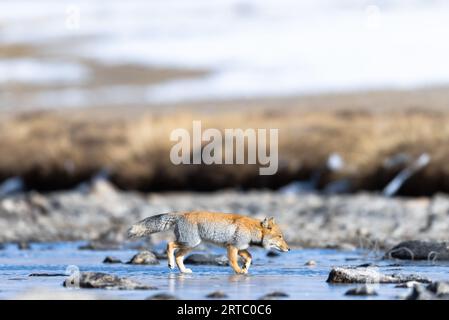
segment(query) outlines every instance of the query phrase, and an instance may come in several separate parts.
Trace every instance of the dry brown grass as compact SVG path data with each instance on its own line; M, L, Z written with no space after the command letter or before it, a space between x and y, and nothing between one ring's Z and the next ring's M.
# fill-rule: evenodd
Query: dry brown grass
M297 99L297 109L293 100L272 102L259 108L235 109L243 102L229 102L227 108L219 107L213 112L204 112L205 108L175 109L171 112L156 114L144 109L131 112L120 110L49 112L19 114L0 120L0 177L22 175L31 187L46 189L69 187L86 179L105 167L110 171L114 182L124 188L151 190L191 188L189 189L211 190L224 187L277 187L296 179L310 177L313 172L323 169L329 155L336 152L342 156L347 164L344 170L336 174L323 171L320 184L324 185L336 179L349 178L353 183L355 189L380 189L401 167L388 169L383 166L385 158L402 152L415 156L427 151L432 157L430 165L407 184L402 191L407 194L426 194L441 190L449 192L449 113L444 108L444 102L432 96L427 100L438 108L425 109L413 103L398 102L398 107L393 110L360 107L360 95L341 97L316 98L308 110L304 105L306 100ZM230 166L173 166L169 160L169 151L172 145L169 139L170 131L179 127L190 129L194 119L202 120L203 127L226 128L279 128L279 144L280 166L278 174L271 177L258 176L258 166ZM377 95L367 94L368 105L376 101L385 101L385 93ZM426 93L419 96L422 102L426 101ZM406 102L407 93L403 93Z

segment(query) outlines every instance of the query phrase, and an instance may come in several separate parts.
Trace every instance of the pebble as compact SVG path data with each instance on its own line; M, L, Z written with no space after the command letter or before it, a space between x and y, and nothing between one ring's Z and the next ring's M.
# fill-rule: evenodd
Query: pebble
M289 297L290 296L286 293L281 291L273 291L275 292L271 292L261 297L259 300L273 300L285 298Z
M316 266L317 264L315 260L310 260L308 261L303 265L308 266Z
M159 260L156 258L155 254L149 251L142 251L133 256L127 263L128 264L148 265L155 265L159 264Z
M107 256L103 261L103 263L114 264L118 263L122 263L123 262L119 259L115 257L111 256Z
M208 298L219 299L227 298L229 296L222 291L215 291L211 293L205 296Z
M178 300L180 299L175 296L170 294L164 293L159 293L146 298L145 300Z

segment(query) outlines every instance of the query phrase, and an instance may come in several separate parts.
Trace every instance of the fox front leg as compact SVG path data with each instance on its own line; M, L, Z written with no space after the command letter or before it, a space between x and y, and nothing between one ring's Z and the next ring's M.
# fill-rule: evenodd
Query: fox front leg
M237 274L243 274L247 273L247 270L245 269L241 269L239 265L238 264L238 249L235 247L231 245L230 244L227 248L227 250L229 262L230 265Z
M246 270L247 273L248 271L252 261L252 257L248 250L240 250L238 253L238 255L244 259L244 265L242 269L242 270Z
M174 255L175 249L179 247L176 243L177 242L169 242L167 245L167 250L168 266L170 269L174 269L175 267L175 253Z

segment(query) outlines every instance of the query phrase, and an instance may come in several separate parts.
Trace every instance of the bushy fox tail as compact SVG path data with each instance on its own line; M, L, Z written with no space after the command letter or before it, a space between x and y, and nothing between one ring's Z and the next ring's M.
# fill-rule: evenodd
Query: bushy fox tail
M162 214L151 216L140 221L132 225L128 231L128 238L136 238L146 236L155 233L169 230L173 228L181 213L165 213Z

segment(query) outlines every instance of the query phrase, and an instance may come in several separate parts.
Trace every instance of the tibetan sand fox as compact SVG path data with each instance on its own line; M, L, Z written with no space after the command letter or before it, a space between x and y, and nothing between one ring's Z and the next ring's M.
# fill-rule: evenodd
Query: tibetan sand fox
M168 213L151 216L131 226L127 235L132 238L147 236L153 233L174 229L176 241L168 243L167 247L168 265L171 270L175 267L175 261L181 273L191 273L192 271L184 266L184 256L203 241L212 243L227 248L227 253L230 265L236 273L247 274L252 259L251 255L247 250L249 246L258 246L268 249L273 248L285 252L290 250L284 239L280 229L272 217L266 218L262 221L237 214L218 213L199 211L179 213ZM244 264L241 268L238 263L238 256L243 258Z

